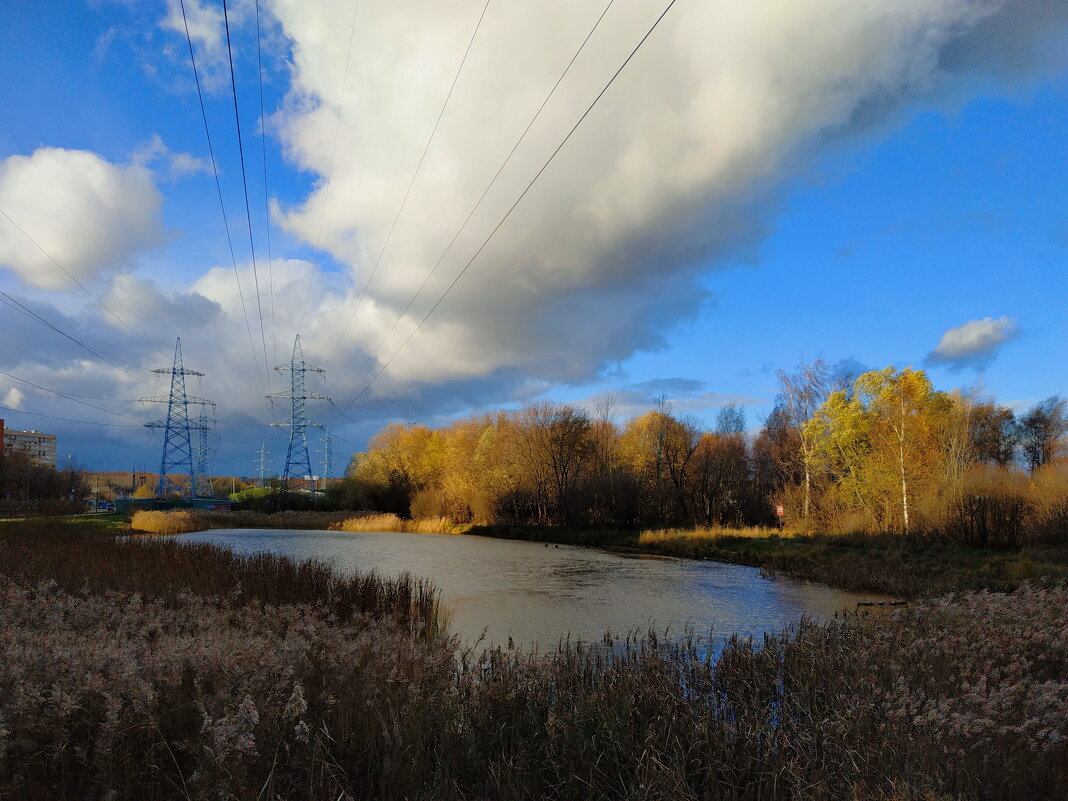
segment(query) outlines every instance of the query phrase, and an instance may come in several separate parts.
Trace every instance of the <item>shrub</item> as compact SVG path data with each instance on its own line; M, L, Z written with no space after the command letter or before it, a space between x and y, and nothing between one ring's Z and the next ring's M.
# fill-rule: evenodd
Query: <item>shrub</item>
M138 531L155 534L177 534L202 530L207 527L202 516L190 510L137 510L131 518L131 527Z

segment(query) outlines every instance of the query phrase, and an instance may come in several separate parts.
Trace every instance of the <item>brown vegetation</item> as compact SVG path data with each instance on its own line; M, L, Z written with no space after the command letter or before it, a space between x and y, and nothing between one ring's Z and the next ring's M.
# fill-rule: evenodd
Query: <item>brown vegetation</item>
M741 408L723 407L711 431L692 418L676 415L665 399L650 411L619 426L612 418L610 401L591 411L568 404L537 403L517 412L475 416L435 431L420 425L390 425L378 433L350 465L349 477L331 489L335 500L412 517L445 517L455 523L503 526L547 526L616 530L774 527L776 506L784 507L787 530L823 534L894 533L924 540L1009 548L1038 544L1068 544L1068 406L1055 396L1017 418L1011 410L960 392L936 392L923 370L875 370L834 384L825 363L813 362L792 375L781 374L778 404L755 439L747 437Z
M270 513L249 511L216 511L183 509L160 511L137 510L131 519L131 527L136 531L155 534L176 534L218 528L254 528L312 530L327 530L347 520L353 519L367 513L312 511L283 511Z
M90 493L85 472L72 464L60 469L36 463L29 455L18 450L0 447L0 516L61 515L84 511L84 500Z
M463 533L467 526L458 526L446 517L420 518L405 520L392 513L368 513L346 519L330 526L330 530L353 532L386 532L433 533L446 534Z
M223 547L168 538L119 537L85 534L75 525L31 521L0 525L0 573L27 586L50 580L65 591L78 592L86 588L98 593L114 591L161 599L168 607L179 603L186 592L204 596L225 596L233 605L301 603L321 607L342 621L361 615L395 618L421 631L437 626L437 593L428 582L406 576L392 580L373 575L341 576L327 564L313 560L300 562L267 553L241 558Z
M731 638L716 655L698 641L666 642L653 636L600 647L563 646L543 657L499 649L479 655L461 653L450 638L412 636L410 627L355 611L339 615L332 599L341 582L318 565L315 582L291 593L293 563L239 559L214 549L155 539L115 540L0 534L0 798L128 800L354 798L401 799L993 799L1019 801L1060 797L1068 779L1068 589L1025 587L1011 595L970 594L924 603L871 622L853 617L751 642ZM238 579L241 590L218 596Z

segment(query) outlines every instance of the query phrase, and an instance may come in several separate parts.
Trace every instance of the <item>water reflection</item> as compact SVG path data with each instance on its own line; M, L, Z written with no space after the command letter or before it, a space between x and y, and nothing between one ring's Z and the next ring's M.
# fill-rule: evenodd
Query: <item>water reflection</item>
M873 596L836 590L820 585L763 578L756 568L669 558L644 558L570 546L545 548L543 544L469 536L264 530L219 530L182 535L187 539L224 545L244 554L267 551L302 559L314 558L329 561L342 570L376 571L386 576L407 572L434 580L451 612L451 627L471 644L485 632L489 642L504 644L511 637L517 647L552 648L563 637L599 642L607 629L619 635L651 628L679 633L688 628L697 633L759 635L796 624L803 614L824 619Z

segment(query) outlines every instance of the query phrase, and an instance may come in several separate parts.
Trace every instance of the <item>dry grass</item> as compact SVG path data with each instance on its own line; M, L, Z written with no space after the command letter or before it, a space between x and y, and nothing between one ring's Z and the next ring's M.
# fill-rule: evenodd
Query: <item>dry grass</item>
M309 530L325 530L353 517L353 512L297 511L282 511L270 513L247 511L169 510L165 511L136 511L131 520L131 527L136 531L155 534L175 534L217 528L255 528Z
M0 574L29 585L48 580L73 593L88 587L97 592L116 591L160 599L168 605L178 604L184 593L191 592L201 596L225 596L236 604L306 604L322 607L340 621L363 615L395 619L419 631L436 631L439 626L438 593L429 582L407 576L387 580L375 574L340 575L327 563L311 560L298 563L286 557L263 553L241 558L228 549L205 543L191 543L170 538L101 536L81 534L76 526L38 522L0 526Z
M639 536L639 544L660 543L681 540L713 541L728 538L762 539L780 536L786 538L795 537L803 535L801 531L787 528L781 532L776 528L772 528L752 526L736 528L714 527L710 528L702 527L687 529L674 528L647 530L642 531Z
M448 517L429 517L406 520L394 514L364 514L357 517L351 517L330 526L331 530L354 532L380 532L458 534L464 532L469 526L456 525Z
M729 639L715 658L705 642L644 637L588 649L565 646L541 656L500 649L473 655L443 636L418 637L394 616L336 611L333 598L345 586L322 565L300 580L301 566L275 558L243 560L218 549L161 539L119 539L20 529L0 533L0 799L133 801L374 798L379 799L627 801L828 801L832 799L895 801L1028 801L1063 797L1068 774L1068 589L1024 587L1011 595L972 593L921 603L873 621L852 617L754 641Z
M207 528L201 515L189 510L170 510L166 511L146 510L139 510L134 512L131 521L131 528L140 532L156 534L176 534L203 530Z

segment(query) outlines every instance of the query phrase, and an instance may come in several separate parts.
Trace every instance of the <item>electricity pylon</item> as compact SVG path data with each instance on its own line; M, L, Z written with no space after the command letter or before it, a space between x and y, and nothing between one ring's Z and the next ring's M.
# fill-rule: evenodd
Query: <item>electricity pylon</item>
M305 374L309 372L325 376L325 370L315 367L310 367L305 363L300 338L298 334L295 339L290 365L275 366L274 371L290 373L290 389L285 392L272 393L267 395L268 400L281 400L288 399L290 403L290 415L288 419L271 423L276 427L287 428L291 431L282 481L283 491L288 491L288 482L291 477L307 478L313 495L315 490L307 439L306 428L322 428L320 424L308 420L306 416L306 401L317 400L329 401L328 397L320 394L307 392L305 386Z
M260 488L266 487L267 476L269 469L271 453L266 448L265 443L262 443L260 449L256 452L257 456L257 470L259 481Z
M201 422L191 423L189 413L189 405L215 405L212 401L186 395L186 376L204 377L202 373L184 368L180 338L176 342L175 354L172 368L152 370L156 375L170 375L170 394L141 398L140 403L167 403L167 415L165 419L153 421L145 424L148 429L162 429L164 433L162 459L155 496L160 499L173 494L190 501L195 497L197 485L197 464L194 458L191 431L202 431ZM174 478L184 471L187 478Z
M334 461L334 444L338 438L332 434L324 427L320 439L320 448L315 452L322 457L322 463L321 477L325 488L327 481L331 477Z
M209 443L209 432L214 429L214 415L215 405L212 401L202 405L197 424L197 440L193 450L195 470L196 474L194 495L200 498L211 498L214 494L210 472L210 461L216 450ZM212 408L213 414L210 420L207 411L209 403Z

